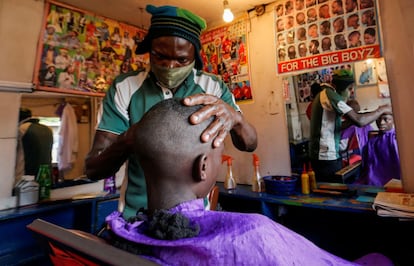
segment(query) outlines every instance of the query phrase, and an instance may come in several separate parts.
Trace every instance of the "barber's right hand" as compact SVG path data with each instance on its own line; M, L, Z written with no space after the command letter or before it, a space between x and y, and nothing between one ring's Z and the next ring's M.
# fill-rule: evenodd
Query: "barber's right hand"
M385 113L392 113L392 110L391 105L387 104L383 105L382 105L378 107L378 110L380 110L382 114Z

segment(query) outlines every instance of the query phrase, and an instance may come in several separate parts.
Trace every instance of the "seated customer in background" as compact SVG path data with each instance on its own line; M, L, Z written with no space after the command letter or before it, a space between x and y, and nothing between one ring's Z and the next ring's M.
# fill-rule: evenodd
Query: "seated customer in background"
M157 104L147 112L136 127L134 150L145 174L148 195L148 209L127 220L117 210L106 218L115 245L141 255L162 265L339 265L360 265L335 256L321 249L302 236L260 214L211 211L204 208L204 199L215 184L217 175L221 167L221 160L224 149L223 145L213 149L212 142L202 143L200 139L201 133L213 118L198 125L190 125L189 120L190 115L203 106L183 106L179 99L168 99ZM366 265L391 265L390 260L379 254L372 254L364 257Z
M378 128L378 132L374 132L377 134L371 134L362 154L362 170L360 178L355 183L378 186L382 186L392 179L400 179L401 177L400 163L397 142L392 113L383 113L376 121Z
M53 131L47 126L39 123L39 119L32 117L32 110L25 108L21 108L19 115L19 126L17 151L16 160L15 177L17 182L23 175L37 175L38 170L40 165L43 164L51 165L52 161Z
M353 121L346 116L343 116L342 121L340 150L344 153L346 158L344 158L347 164L351 164L358 161L361 161L361 155L364 148L368 140L368 136L369 132L373 130L372 126L369 124L359 127L355 125ZM357 100L352 99L347 101L347 105L349 105L358 114L360 110L360 106Z

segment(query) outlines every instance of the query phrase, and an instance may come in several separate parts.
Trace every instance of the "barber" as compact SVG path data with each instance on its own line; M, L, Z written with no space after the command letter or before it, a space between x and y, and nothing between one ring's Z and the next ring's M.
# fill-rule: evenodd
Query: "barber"
M212 116L216 116L213 122L205 129L200 137L202 141L206 142L213 138L213 147L220 147L229 132L233 143L238 150L251 152L257 148L257 134L255 128L244 118L231 93L225 84L215 76L201 71L203 64L199 53L201 48L200 37L201 31L206 28L205 20L189 11L178 7L168 6L155 7L149 4L145 10L152 15L150 28L146 36L136 49L136 54L150 53L150 70L141 70L119 75L109 89L103 101L102 117L96 130L92 148L86 158L85 164L87 176L92 179L101 179L116 173L124 162L128 160L126 177L128 181L124 197L121 194L121 201L125 200L123 212L124 218L135 216L137 211L141 208L146 208L147 202L145 179L142 169L137 160L132 156L133 128L147 110L160 101L175 97L184 98L184 104L190 106L202 104L203 108L193 114L190 118L191 124L198 124ZM172 158L178 162L180 158Z

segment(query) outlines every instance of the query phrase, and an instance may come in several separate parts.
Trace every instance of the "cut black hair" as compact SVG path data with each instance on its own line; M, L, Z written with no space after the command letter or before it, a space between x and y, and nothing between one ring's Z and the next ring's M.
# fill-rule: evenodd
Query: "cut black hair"
M168 240L174 240L193 237L199 235L200 228L198 224L192 225L187 217L179 213L171 213L164 210L160 210L155 212L151 219L150 219L146 233L150 236L154 238Z

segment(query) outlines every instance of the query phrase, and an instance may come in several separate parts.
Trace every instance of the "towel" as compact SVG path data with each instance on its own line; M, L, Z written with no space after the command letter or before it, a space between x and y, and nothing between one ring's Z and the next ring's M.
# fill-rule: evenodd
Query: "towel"
M73 165L77 158L78 150L78 131L76 115L74 110L72 106L68 103L66 103L62 113L61 120L61 126L59 132L58 160L58 167L60 171L66 171L72 169Z

